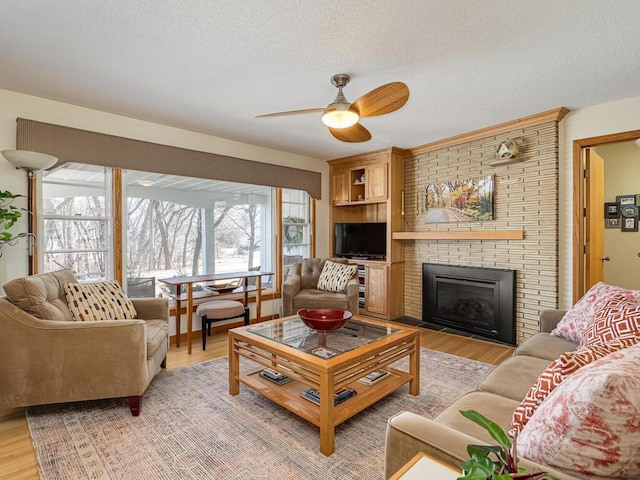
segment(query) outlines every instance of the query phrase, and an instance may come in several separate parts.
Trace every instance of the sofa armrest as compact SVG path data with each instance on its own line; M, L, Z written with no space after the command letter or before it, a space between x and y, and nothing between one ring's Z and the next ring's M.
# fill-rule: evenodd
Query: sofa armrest
M282 294L283 312L283 316L293 315L296 312L293 312L293 297L300 291L301 285L301 276L296 273L292 273L282 284Z
M168 299L164 298L130 298L137 312L137 318L148 320L164 320L168 321L169 317L169 308Z
M466 447L471 444L481 445L486 443L442 424L410 412L402 412L388 419L385 441L385 476L387 480L418 453L423 452L452 466L459 467L460 463L469 458ZM547 472L560 480L576 480L575 478L546 466L520 458L519 466L530 472Z
M549 333L555 328L566 312L565 310L543 310L540 316L540 331L545 333Z

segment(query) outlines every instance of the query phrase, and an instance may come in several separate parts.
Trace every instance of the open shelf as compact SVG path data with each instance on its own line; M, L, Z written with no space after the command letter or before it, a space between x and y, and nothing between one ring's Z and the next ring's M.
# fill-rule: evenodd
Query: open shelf
M301 392L311 387L295 380L284 385L277 385L259 376L262 367L241 372L239 381L257 391L262 395L315 425L320 427L320 406L299 396ZM357 394L334 407L334 425L336 426L383 398L396 389L412 380L411 374L388 367L383 368L392 375L372 385L364 385L354 380L347 387L356 390ZM320 389L315 385L313 388Z

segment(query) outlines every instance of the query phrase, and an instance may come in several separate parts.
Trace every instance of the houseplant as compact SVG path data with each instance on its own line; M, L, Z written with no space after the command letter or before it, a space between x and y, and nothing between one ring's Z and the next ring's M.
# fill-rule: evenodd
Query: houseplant
M23 197L23 195L15 194L8 191L0 191L0 249L5 244L13 245L20 238L27 236L29 235L26 233L21 233L14 235L9 231L14 224L22 217L22 212L26 212L26 209L14 206L12 203L16 198Z
M553 480L556 479L544 472L528 473L517 466L518 460L516 442L512 443L502 428L473 409L459 412L466 418L483 427L498 444L494 446L482 445L468 445L467 450L471 458L460 465L465 474L457 480ZM496 461L490 458L491 453L495 455Z

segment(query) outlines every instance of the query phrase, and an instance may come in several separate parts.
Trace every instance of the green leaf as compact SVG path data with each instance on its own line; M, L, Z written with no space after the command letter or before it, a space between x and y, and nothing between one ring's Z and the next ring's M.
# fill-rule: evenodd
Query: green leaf
M498 446L476 445L471 445L471 444L467 446L467 451L470 457L476 455L480 457L487 457L490 453L494 453L498 455L502 452L502 448Z
M499 445L509 450L512 446L511 442L503 429L494 422L488 419L481 414L473 410L460 411L459 412L465 417L487 430L491 437L498 442Z

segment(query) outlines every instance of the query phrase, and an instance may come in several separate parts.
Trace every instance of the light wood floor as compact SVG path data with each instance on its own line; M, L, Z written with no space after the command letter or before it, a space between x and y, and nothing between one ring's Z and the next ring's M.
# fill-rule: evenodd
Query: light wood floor
M23 409L14 409L9 411L0 411L0 479L13 480L39 479L36 459ZM430 330L423 330L421 337L421 346L427 348L487 363L498 364L512 354L513 348L493 343ZM192 355L187 355L187 348L184 344L179 348L172 346L169 352L167 362L167 370L175 369L225 355L227 354L227 333L213 334L207 341L207 351L201 351L199 340L194 340L193 344ZM144 410L144 396L142 406Z

